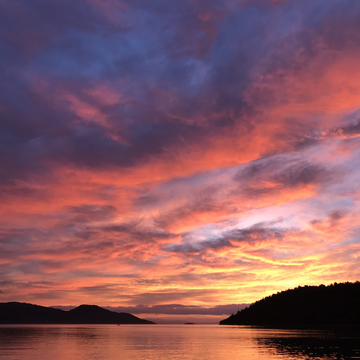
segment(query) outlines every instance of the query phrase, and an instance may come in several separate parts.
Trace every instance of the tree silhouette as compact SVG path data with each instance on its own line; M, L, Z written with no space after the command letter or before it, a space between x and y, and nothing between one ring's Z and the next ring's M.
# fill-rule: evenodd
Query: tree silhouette
M234 315L221 321L220 324L225 325L256 325L278 327L298 327L351 326L355 327L360 326L360 282L351 283L347 282L345 283L335 283L328 286L323 285L317 286L307 286L299 287L274 294L258 301Z

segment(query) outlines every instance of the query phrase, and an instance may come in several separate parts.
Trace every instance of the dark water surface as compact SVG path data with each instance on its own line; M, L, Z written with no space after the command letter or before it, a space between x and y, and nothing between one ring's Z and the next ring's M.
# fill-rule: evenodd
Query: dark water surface
M28 360L32 359L53 360L61 359L72 360L98 360L103 359L158 360L169 359L226 360L241 359L245 360L264 359L268 360L279 359L360 359L360 337L356 335L340 335L327 331L282 330L262 329L247 327L208 325L54 325L20 325L6 326L2 325L0 329L0 359L17 360Z

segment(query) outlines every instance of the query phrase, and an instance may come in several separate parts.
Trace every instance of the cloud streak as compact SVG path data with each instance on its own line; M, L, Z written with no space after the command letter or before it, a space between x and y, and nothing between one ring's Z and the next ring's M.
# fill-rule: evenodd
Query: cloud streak
M233 304L248 304L268 294L299 285L359 280L359 183L360 179L359 44L359 25L360 5L357 0L273 1L165 1L121 0L38 1L4 0L0 5L2 55L0 61L0 167L0 301L30 301L44 305L92 303L137 313L218 316L221 311L233 311Z

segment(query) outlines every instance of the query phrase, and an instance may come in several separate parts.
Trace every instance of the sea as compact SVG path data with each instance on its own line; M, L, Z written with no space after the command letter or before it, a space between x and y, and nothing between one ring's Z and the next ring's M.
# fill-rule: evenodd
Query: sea
M262 359L266 360L285 359L360 359L360 334L341 334L330 331L304 330L283 330L238 326L204 325L170 325L158 324L156 325L0 325L0 359L15 360L116 360L122 359L137 360L160 360L177 359L186 360L190 359L203 360L249 360Z

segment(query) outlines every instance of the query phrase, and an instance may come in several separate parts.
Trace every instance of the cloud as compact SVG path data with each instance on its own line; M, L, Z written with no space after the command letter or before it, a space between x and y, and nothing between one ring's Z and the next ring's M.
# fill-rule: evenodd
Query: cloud
M171 245L163 249L166 251L176 252L187 253L197 253L206 250L219 250L233 246L231 242L229 240L225 239L217 239L213 241L209 240L207 241L203 241L197 244L193 245L194 244Z
M248 304L236 304L220 305L212 307L197 306L193 305L169 304L164 305L157 305L149 306L141 305L124 307L124 306L115 307L107 306L106 308L112 311L120 312L124 312L134 314L148 314L189 315L228 315L244 308L248 306ZM70 310L76 306L53 306L53 307L65 310Z
M78 206L74 206L70 207L70 213L75 215L75 221L80 222L99 221L110 218L114 216L116 212L116 208L110 205L84 205Z
M289 154L277 155L255 161L243 168L235 174L234 179L238 184L238 190L247 197L252 198L259 198L286 192L292 192L296 189L303 191L305 196L312 196L314 191L320 191L333 181L338 181L342 176L339 171L331 164L329 168L323 164L312 162L302 156L294 154L288 153ZM306 191L309 194L305 195Z
M158 305L148 306L140 305L129 307L108 307L109 310L120 312L128 312L134 314L173 314L190 315L194 314L199 315L222 315L235 313L249 305L247 304L238 304L220 305L212 307L196 306L189 305L171 304L164 305Z
M191 299L198 301L212 300L213 295L213 291L210 289L193 289L185 290L179 289L175 289L172 291L157 291L141 293L132 296L128 296L128 302L137 303L148 305L152 305L161 302L172 302L177 300L182 302Z
M130 308L142 303L148 311L169 304L182 304L178 311L213 311L218 304L249 303L265 295L294 286L356 279L359 275L356 265L358 260L359 162L359 4L356 0L274 1L133 0L25 1L5 1L0 4L2 55L0 61L0 183L0 274L8 284L0 299L38 299L43 304L52 304L58 296L65 305L86 302L107 306Z
M256 224L248 228L236 229L223 232L220 237L210 240L201 241L193 243L189 242L185 242L181 244L173 244L166 246L163 250L171 252L189 254L204 253L209 251L212 252L220 252L229 249L238 247L241 244L253 245L257 243L281 241L285 234L284 230L271 227L271 224ZM188 238L184 239L188 241Z

